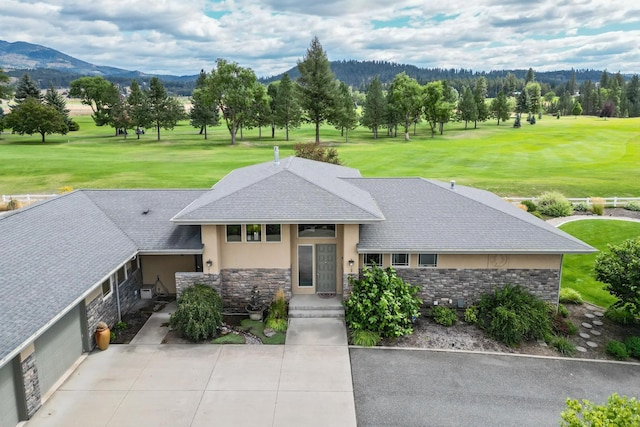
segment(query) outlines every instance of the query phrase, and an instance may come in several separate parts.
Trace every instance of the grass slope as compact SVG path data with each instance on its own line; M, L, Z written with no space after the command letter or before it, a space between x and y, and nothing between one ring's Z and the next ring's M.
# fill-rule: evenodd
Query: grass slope
M605 284L596 280L593 276L593 268L597 253L582 255L565 255L564 257L561 286L574 289L581 293L585 300L602 307L607 307L617 300L609 292L604 289ZM587 243L601 251L606 251L608 244L616 245L628 239L640 236L640 223L615 220L581 220L560 225L560 229Z
M510 123L497 127L494 121L479 124L479 128L466 130L461 122L448 124L444 135L431 138L426 124L420 124L410 142L404 142L402 137L373 139L369 130L361 127L349 133L349 142L345 143L339 132L327 124L321 128L322 141L336 145L345 165L359 169L364 176L419 176L447 181L454 179L460 184L487 189L503 196L533 196L554 188L571 197L604 196L637 196L640 179L640 119L603 119L592 117L564 117L559 120L545 117L534 126L526 124L520 129L514 129ZM127 139L113 135L113 128L95 126L89 116L77 116L82 130L66 135L49 135L45 144L39 143L39 136L0 135L0 194L56 192L63 185L79 188L196 188L209 187L234 168L271 160L273 144L281 146L281 157L293 154L293 143L313 141L313 127L308 125L290 132L291 141L284 141L284 131L277 130L275 139L270 138L270 129L263 129L261 140L256 129L244 131L244 139L232 146L225 126L209 129L209 140L205 139L185 121L171 131L162 130L160 143L151 129L139 141L132 132Z

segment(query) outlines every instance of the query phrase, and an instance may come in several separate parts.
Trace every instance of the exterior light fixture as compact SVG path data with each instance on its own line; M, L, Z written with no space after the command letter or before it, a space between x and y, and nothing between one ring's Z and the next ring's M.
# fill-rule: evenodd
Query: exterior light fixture
M353 259L349 259L348 262L350 268L350 272L352 272L352 269L355 261Z
M210 270L213 264L213 261L210 259L209 259L206 261L206 265L208 269L209 274L210 274Z

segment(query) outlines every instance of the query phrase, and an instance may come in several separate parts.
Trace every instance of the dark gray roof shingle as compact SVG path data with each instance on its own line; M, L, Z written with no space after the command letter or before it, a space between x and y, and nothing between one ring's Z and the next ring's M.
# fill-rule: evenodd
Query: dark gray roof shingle
M411 252L444 253L590 253L595 251L592 247L512 205L492 193L458 185L453 189L446 183L418 178L361 178L348 181L371 193L384 213L386 220L376 224L364 224L360 226L360 242L357 249L361 252Z

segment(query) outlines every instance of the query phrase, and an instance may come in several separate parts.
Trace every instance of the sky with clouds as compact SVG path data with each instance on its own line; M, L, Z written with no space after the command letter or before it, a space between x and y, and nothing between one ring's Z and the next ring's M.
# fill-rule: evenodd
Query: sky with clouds
M258 76L276 75L291 68L304 56L313 36L317 36L330 59L384 60L426 67L461 68L477 70L533 68L537 71L577 68L607 69L612 72L640 73L640 1L633 0L352 0L0 0L0 40L30 42L53 48L87 62L156 74L194 75L201 69L211 70L219 57L253 69Z

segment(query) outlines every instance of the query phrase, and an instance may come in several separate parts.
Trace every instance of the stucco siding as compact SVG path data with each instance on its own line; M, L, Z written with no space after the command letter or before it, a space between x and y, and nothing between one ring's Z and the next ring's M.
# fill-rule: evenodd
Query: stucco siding
M161 294L165 293L172 294L176 294L176 287L175 276L176 272L192 272L196 271L196 255L146 255L140 257L142 268L142 279L144 285L155 285L155 294ZM158 279L162 283L157 283Z

